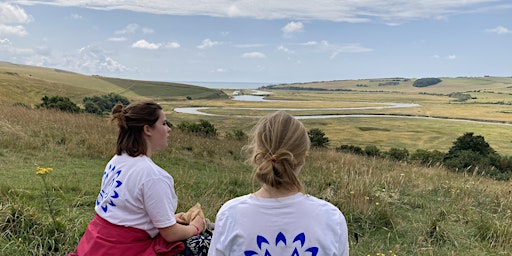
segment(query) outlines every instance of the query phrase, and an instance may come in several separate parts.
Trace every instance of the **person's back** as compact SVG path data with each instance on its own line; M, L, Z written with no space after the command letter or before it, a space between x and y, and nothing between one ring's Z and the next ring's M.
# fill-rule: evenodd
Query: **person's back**
M234 199L226 203L219 212L216 219L216 226L227 227L221 230L216 229L212 242L209 255L348 255L346 224L344 217L338 209L329 203L311 196L298 193L291 196L279 198L259 198L251 194ZM303 254L307 251L311 254Z
M230 200L223 205L217 214L215 228L209 251L209 256L225 255L291 255L348 255L349 247L346 221L340 210L330 203L304 193L304 189L297 177L303 166L310 144L305 127L296 119L284 112L279 111L261 119L254 129L252 142L246 148L251 154L249 161L255 169L254 177L261 183L261 188L256 192Z

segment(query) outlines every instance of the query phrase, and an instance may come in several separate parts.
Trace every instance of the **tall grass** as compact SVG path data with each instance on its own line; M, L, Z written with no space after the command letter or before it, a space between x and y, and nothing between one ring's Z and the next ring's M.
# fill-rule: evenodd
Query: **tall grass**
M340 153L328 149L311 151L301 175L308 193L327 200L341 209L348 221L351 250L351 255L466 255L512 255L512 183L495 181L480 177L466 176L450 172L440 166L429 168L415 165ZM97 195L104 166L111 156L114 148L116 129L104 118L3 105L0 109L0 255L64 255L74 249L94 212L94 201ZM257 187L251 180L251 170L244 162L240 149L245 142L226 138L203 138L183 133L174 128L170 140L170 147L154 156L154 161L165 169L174 177L179 200L179 210L184 211L197 202L201 202L207 217L213 220L218 209L228 199L251 192ZM52 197L55 225L47 209L43 183L35 173L36 165L54 168L46 177L48 195Z

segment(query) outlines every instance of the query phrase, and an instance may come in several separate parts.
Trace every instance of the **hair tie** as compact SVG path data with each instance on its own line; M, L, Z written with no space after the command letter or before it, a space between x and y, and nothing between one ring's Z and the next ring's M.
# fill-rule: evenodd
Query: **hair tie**
M269 158L269 162L270 161L274 163L278 162L277 161L276 156L275 155L271 155Z

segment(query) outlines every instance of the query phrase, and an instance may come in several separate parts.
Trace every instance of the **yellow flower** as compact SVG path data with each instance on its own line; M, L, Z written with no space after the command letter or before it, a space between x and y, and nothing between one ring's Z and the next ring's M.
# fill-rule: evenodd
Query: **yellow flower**
M37 167L36 170L36 174L41 175L45 175L49 173L49 172L53 170L53 168L49 168Z
M375 206L376 204L378 207L379 203L380 202L375 202Z

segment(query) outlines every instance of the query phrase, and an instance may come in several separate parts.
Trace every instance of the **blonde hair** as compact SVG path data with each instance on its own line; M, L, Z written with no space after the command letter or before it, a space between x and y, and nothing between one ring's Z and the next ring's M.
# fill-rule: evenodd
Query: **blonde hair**
M304 193L304 188L297 176L299 169L304 165L307 152L310 147L310 141L306 129L302 123L292 116L282 110L262 117L253 129L251 135L251 142L243 148L250 154L248 161L254 168L254 178L261 183L277 189L296 190Z

